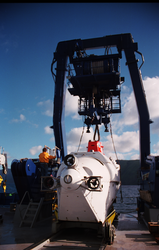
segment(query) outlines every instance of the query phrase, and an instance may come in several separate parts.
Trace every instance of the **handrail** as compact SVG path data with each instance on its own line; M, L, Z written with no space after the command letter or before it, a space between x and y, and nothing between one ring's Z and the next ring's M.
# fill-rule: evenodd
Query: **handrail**
M142 53L138 51L136 51L137 53L141 55L142 61L141 66L140 64L139 71L140 69L144 63L144 57Z

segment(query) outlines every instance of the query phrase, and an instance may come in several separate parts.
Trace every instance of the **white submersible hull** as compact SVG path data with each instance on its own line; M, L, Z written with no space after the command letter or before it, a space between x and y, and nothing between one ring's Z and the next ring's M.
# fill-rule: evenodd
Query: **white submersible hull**
M111 160L100 152L82 152L78 153L72 153L66 156L57 173L57 177L60 181L60 186L59 184L57 188L58 202L58 219L62 221L87 222L94 222L98 223L100 222L103 224L110 211L112 204L116 198L117 192L120 186L120 166L116 162Z

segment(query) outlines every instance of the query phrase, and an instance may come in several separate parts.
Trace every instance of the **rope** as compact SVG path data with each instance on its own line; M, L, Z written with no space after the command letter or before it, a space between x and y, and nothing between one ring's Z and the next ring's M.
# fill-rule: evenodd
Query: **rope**
M110 132L112 140L112 141L114 152L116 156L117 161L120 162L119 161L115 147L113 136L112 129L111 120L110 122ZM121 185L120 187L121 200L121 204L123 202L122 191ZM121 170L120 172L120 181L121 179ZM121 163L119 163L119 164L120 164Z
M80 147L83 135L85 126L84 124L83 127L82 133L80 138L79 145L77 151L78 152Z
M117 152L116 151L114 141L113 139L112 126L110 121L110 132L112 140L113 147L115 155L116 155L116 159L118 160Z

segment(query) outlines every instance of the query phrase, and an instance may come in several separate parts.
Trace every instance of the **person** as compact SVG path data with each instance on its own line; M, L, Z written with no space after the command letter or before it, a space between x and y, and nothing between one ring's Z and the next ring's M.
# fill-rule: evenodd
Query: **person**
M47 153L47 147L46 149L44 146L43 151L44 152L40 153L39 158L39 160L41 164L41 170L42 170L41 172L42 176L46 176L48 171L48 164L50 159L54 159L57 157L55 156L49 155L49 153Z

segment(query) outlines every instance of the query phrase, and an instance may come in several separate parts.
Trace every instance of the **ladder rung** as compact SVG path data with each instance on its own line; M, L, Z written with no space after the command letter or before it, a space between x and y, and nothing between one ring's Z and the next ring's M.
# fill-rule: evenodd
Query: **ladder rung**
M35 205L33 206L38 206L40 204L38 203L31 202L30 205L30 206Z
M28 212L25 216L25 218L28 217L34 217L36 215L34 214L28 214Z
M31 224L32 222L32 220L25 220L24 218L23 223L27 223Z
M36 211L38 209L36 208L28 208L28 211Z

